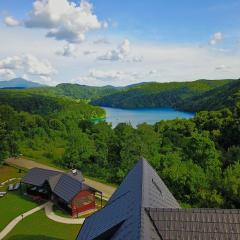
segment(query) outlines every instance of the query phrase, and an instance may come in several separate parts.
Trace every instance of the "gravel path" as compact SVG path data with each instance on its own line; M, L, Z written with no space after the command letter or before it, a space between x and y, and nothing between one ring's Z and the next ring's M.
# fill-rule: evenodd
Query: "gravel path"
M42 164L31 160L29 160L22 158L10 158L6 160L6 164L7 163L11 165L15 165L23 168L30 169L36 167L53 170L56 170L61 171L59 169ZM103 199L108 200L114 192L116 189L117 188L101 183L91 179L85 178L85 183L90 186L102 192L103 194Z

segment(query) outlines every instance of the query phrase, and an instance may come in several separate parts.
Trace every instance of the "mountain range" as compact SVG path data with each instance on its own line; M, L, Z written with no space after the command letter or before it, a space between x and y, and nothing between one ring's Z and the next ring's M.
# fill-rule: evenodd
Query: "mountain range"
M31 88L39 87L44 86L38 83L26 80L22 78L16 78L11 80L5 81L0 81L0 88L3 89L3 88L7 89L16 88L14 89L19 89L24 88L22 89Z
M147 108L172 107L176 109L195 112L205 110L217 110L226 107L231 107L234 103L240 99L240 79L210 80L203 79L190 82L171 82L167 83L149 82L145 82L123 87L106 86L102 87L89 86L85 85L63 83L53 87L43 86L39 84L22 79L14 79L9 81L8 88L30 88L25 91L36 94L51 96L66 97L78 100L78 99L82 99L92 104L97 106L121 108L129 109L134 108ZM15 86L14 83L18 83Z

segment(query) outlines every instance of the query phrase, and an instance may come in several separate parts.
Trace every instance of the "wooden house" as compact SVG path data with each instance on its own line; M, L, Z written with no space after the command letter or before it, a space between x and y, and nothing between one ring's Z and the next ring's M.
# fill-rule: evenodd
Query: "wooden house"
M101 192L91 187L84 183L84 179L81 172L77 170L73 170L67 173L56 171L39 168L33 168L23 177L21 181L21 185L25 185L28 194L32 195L36 199L50 199L61 207L67 210L74 216L78 215L80 213L96 208L95 193L103 194Z

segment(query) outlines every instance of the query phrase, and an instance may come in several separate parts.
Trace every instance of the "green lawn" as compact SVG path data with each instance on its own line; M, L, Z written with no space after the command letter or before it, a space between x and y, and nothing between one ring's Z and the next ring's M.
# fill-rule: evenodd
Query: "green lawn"
M37 204L26 197L25 197L18 192L8 192L4 197L0 198L0 230L1 230L12 220L19 215L37 206Z
M67 170L62 167L56 164L53 159L50 159L44 156L43 157L43 153L40 149L39 151L37 150L28 149L24 151L22 156L21 157L43 164L48 166L57 168L61 170Z
M0 167L0 183L5 181L11 178L18 178L24 175L24 171L23 171L20 173L19 174L19 169L17 168L5 165L1 166Z
M71 214L67 212L67 211L62 209L55 205L54 204L53 209L54 213L59 216L67 218L72 218Z
M80 225L70 225L58 223L48 219L45 215L44 211L42 210L38 212L33 214L26 218L17 225L8 235L4 240L74 240L76 237L80 229Z

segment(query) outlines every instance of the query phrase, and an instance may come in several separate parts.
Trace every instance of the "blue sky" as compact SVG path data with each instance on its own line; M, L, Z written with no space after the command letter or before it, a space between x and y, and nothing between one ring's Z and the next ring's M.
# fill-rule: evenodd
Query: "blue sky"
M82 0L82 9L79 8L80 1L73 1L77 4L72 6L68 0L0 0L0 15L1 19L0 34L3 39L3 43L0 47L0 80L16 76L22 76L37 81L44 81L48 84L52 85L62 82L75 82L92 85L103 85L107 84L120 85L142 81L188 81L203 78L239 78L240 60L240 19L239 14L240 0L206 0L202 1L182 0L140 0L124 0L120 1L106 0ZM42 12L39 15L39 8ZM11 68L8 66L10 61Z

